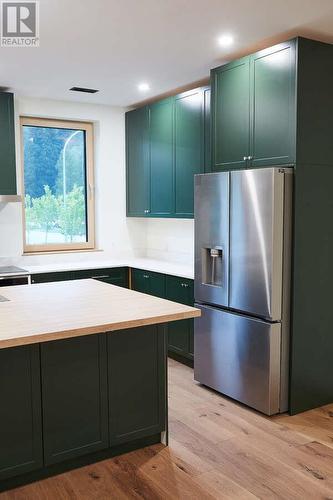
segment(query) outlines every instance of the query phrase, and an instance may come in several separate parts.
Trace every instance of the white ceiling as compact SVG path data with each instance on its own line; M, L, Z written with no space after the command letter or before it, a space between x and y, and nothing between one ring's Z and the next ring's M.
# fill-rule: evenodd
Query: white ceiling
M40 48L0 48L0 86L9 88L21 95L126 106L170 91L208 77L210 68L217 66L233 57L297 34L333 42L333 0L69 0L40 0ZM223 33L231 33L235 39L235 44L227 50L217 46L216 38ZM96 95L73 94L67 90L74 85L101 89ZM149 82L151 88L148 93L143 94L138 91L137 84L143 81Z

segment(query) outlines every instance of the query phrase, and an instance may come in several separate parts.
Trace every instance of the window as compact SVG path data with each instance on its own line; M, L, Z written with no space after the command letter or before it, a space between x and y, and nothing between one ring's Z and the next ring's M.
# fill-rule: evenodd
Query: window
M89 123L42 119L21 117L23 169L24 187L24 252L38 252L64 250L76 250L94 248L94 211L93 188L93 125Z

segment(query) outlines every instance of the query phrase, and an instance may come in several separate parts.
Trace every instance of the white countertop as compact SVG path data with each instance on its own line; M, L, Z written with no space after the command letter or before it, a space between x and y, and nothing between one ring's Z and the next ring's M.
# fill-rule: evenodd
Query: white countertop
M61 263L37 265L25 265L20 262L20 266L29 271L30 274L34 274L51 272L70 271L88 269L95 269L121 267L125 266L128 267L177 276L185 278L194 279L194 268L193 264L171 262L169 261L145 258L127 258L122 259L88 260L69 263Z

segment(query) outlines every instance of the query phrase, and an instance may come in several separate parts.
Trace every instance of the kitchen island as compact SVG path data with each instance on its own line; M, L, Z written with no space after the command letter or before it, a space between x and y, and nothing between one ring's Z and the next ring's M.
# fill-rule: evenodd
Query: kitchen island
M7 287L1 288L0 322L0 491L85 464L158 442L167 443L167 355L166 342L167 326L169 322L200 316L197 309L89 279L85 280Z

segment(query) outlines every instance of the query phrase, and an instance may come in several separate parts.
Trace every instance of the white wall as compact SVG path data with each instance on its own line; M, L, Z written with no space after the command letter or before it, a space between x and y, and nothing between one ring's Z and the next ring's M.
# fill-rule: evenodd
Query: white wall
M18 122L19 115L24 115L53 118L93 121L95 132L95 175L96 231L97 247L104 252L66 254L26 256L22 259L23 244L22 239L22 217L20 204L14 204L0 205L0 258L34 264L58 261L67 261L116 257L120 255L129 256L142 253L145 246L145 232L140 229L140 221L134 221L126 218L125 171L124 109L106 106L26 98L16 98L15 107L16 113L17 161L20 166L20 151L19 144L20 132ZM20 168L18 168L19 188L21 180Z
M96 215L96 236L98 252L85 252L27 256L23 257L22 226L22 211L21 204L0 204L0 254L1 264L9 263L26 264L44 264L56 262L69 262L110 258L144 256L182 262L193 261L193 220L148 219L126 218L125 163L125 149L124 108L70 102L19 97L15 100L18 174L19 190L21 181L20 164L20 144L19 115L78 120L93 121L95 132L95 193Z

